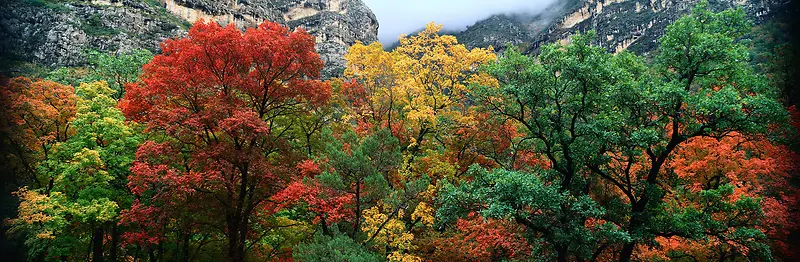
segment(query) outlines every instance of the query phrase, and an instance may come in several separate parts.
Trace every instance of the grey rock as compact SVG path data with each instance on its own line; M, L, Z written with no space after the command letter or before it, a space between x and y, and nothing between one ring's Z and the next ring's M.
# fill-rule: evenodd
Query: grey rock
M3 57L30 62L52 67L63 66L80 66L86 63L85 52L91 49L107 52L122 52L141 48L157 51L160 43L168 38L185 34L186 24L179 19L166 13L157 6L153 6L134 1L112 2L105 4L99 4L88 1L72 1L66 4L45 2L44 6L22 1L13 1L0 5L0 34L3 38L2 44Z
M242 29L255 26L265 20L278 22L293 28L303 28L317 38L317 50L326 65L323 71L323 77L341 76L345 65L344 56L351 45L360 42L368 44L377 41L378 22L375 16L367 6L360 0L230 0L223 1L203 0L166 0L168 11L190 21L201 18L214 20L222 24L233 23Z
M27 0L13 0L0 2L0 49L3 60L27 61L51 67L64 66L80 66L86 64L85 52L90 49L106 52L124 52L143 48L157 53L161 42L169 38L185 36L191 22L201 18L214 20L222 24L233 23L242 29L256 26L263 21L273 21L295 28L302 27L317 38L317 49L326 64L323 77L341 76L345 64L344 55L350 46L358 41L365 43L377 41L378 22L371 10L360 0L108 0L104 1L72 0L65 3L45 0L39 3Z
M540 46L544 44L559 41L568 41L569 37L576 33L595 30L597 35L597 44L613 52L625 49L641 54L647 53L656 49L658 45L658 39L664 32L667 26L682 16L690 13L692 8L701 0L570 0L566 1L557 1L547 12L536 15L517 14L513 15L495 15L480 21L461 32L455 34L461 42L471 47L481 47L494 46L496 50L502 51L507 43L518 46L527 53L537 53ZM709 0L711 8L717 11L739 6L744 9L751 20L758 24L784 11L789 0Z

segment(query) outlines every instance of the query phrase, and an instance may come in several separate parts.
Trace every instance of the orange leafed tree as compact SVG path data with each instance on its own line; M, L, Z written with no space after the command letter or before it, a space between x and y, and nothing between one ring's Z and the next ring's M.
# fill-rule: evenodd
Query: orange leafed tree
M6 142L10 144L14 158L13 168L28 175L28 181L40 188L46 186L44 181L40 181L35 176L35 169L38 162L46 158L55 143L66 141L71 134L70 121L75 117L77 97L73 86L63 85L52 81L38 80L32 80L26 77L17 77L9 80L7 84L0 86L0 95L3 99L1 123L2 131L5 135Z
M763 137L749 138L737 133L731 135L720 139L705 137L694 138L678 149L675 158L667 164L674 172L681 183L672 188L667 195L668 210L686 208L699 208L705 212L713 212L712 217L718 223L732 226L720 232L709 229L706 240L693 240L683 237L681 233L658 236L656 240L662 248L651 250L641 250L640 258L668 257L680 254L702 260L715 260L735 257L739 253L747 254L752 248L736 238L736 231L739 226L753 225L771 240L772 250L788 257L797 256L788 244L788 234L798 228L798 189L790 184L791 176L798 171L797 163L800 157L786 146L773 143ZM725 185L731 185L734 191L721 200L736 205L742 199L749 198L757 200L762 212L742 212L736 209L728 211L712 209L704 206L702 195L709 190L715 190Z
M436 239L431 243L434 249L431 259L442 261L491 261L514 260L525 260L531 254L530 245L523 235L524 227L507 220L495 219L486 219L473 212L469 214L467 218L457 220L455 230L440 238Z

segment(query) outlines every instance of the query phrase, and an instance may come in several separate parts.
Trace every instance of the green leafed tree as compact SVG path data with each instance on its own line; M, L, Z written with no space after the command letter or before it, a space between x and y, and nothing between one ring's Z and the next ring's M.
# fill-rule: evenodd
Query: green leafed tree
M89 53L91 67L93 71L88 77L93 80L96 79L107 81L109 86L116 92L112 95L115 99L119 99L125 94L124 85L128 83L136 82L138 78L141 74L143 65L147 64L153 57L152 53L145 49L139 49L126 53L112 54L93 52Z
M295 247L293 251L293 258L298 261L317 262L329 261L336 262L362 262L385 261L384 257L370 251L357 242L343 234L337 234L333 236L329 236L322 234L316 234L314 238L308 243L302 243Z
M755 73L748 60L748 51L745 45L736 40L750 29L744 11L740 9L715 13L708 11L706 3L700 3L691 15L681 18L668 28L665 34L660 40L661 44L652 75L640 81L638 93L626 94L618 97L618 104L628 101L640 101L621 108L618 130L627 130L614 137L606 137L599 139L608 145L605 149L606 160L590 164L594 173L604 178L625 194L629 204L628 219L623 219L619 222L632 234L633 240L621 248L619 260L629 260L636 245L662 233L653 224L653 215L657 210L665 191L669 191L670 172L664 165L674 156L675 149L694 137L724 137L736 132L750 135L766 133L772 123L786 123L786 111L775 99L775 93L766 82L764 77ZM612 155L628 159L620 162L632 165L642 165L640 170L612 166ZM762 253L767 259L770 253Z
M400 163L401 157L399 144L396 138L392 137L388 130L382 129L374 134L360 140L354 132L348 132L342 135L341 139L333 139L326 147L326 151L329 162L334 171L334 177L329 178L327 184L346 191L354 196L355 205L353 227L351 234L353 238L359 233L363 210L385 195L389 184L389 173L395 171Z
M111 97L115 92L104 82L82 83L77 89L78 96L77 111L75 118L71 123L75 133L66 141L55 146L53 152L38 168L39 175L47 178L53 183L52 187L35 190L22 189L18 194L22 201L17 218L11 220L12 230L25 234L32 257L47 256L48 258L79 259L90 246L92 261L102 261L106 256L116 260L118 254L119 232L117 225L120 208L129 205L132 200L125 187L130 166L136 149L141 139L134 127L129 126L120 110L115 107L117 102ZM112 243L105 243L106 236L110 236Z
M441 206L436 215L445 223L452 222L459 218L467 217L470 212L477 211L485 218L507 219L523 225L534 239L533 257L538 257L546 261L563 261L581 259L596 260L600 254L597 250L606 245L623 243L630 240L627 234L614 224L608 223L589 223L585 221L600 221L605 215L605 210L587 195L576 196L546 181L545 171L533 173L495 169L491 173L478 166L472 166L468 173L475 180L455 185L446 182L440 191L438 199Z
M497 117L518 122L526 135L527 145L543 155L546 160L546 171L538 172L543 184L559 188L553 192L568 194L576 199L589 197L607 212L599 219L622 229L626 236L622 242L602 242L592 251L567 250L568 255L557 249L559 260L575 257L585 259L596 254L605 259L631 260L635 250L651 248L655 236L678 235L701 239L706 236L682 232L677 224L661 225L664 221L680 221L673 219L665 219L658 214L681 215L664 211L664 195L675 190L674 172L665 165L674 157L676 149L692 138L703 137L723 138L734 133L753 135L766 133L773 123L786 122L786 111L776 100L774 91L750 65L747 47L737 39L750 29L743 10L729 10L718 13L708 11L708 4L704 2L697 6L690 15L683 17L667 28L654 63L646 64L643 59L626 52L613 55L597 47L591 46L592 34L574 36L568 45L555 44L543 47L540 55L534 58L524 56L512 50L487 70L500 82L500 88L481 87L474 95ZM744 232L755 230L757 226L701 224L702 232L713 233L712 226ZM738 212L761 212L742 202L731 206L726 215ZM567 216L574 220L573 227L588 227L593 216ZM769 251L760 252L736 251L769 260ZM544 239L548 244L557 247L557 239ZM708 197L709 201L722 201L720 197ZM530 209L534 215L542 210ZM725 203L708 204L717 207Z

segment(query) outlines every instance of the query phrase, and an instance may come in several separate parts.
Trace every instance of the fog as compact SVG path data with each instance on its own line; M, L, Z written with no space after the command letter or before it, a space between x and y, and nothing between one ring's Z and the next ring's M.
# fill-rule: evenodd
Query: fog
M395 42L400 34L409 34L423 28L425 24L432 21L444 25L446 30L462 30L480 20L488 17L493 14L504 13L523 13L536 14L542 12L558 0L494 0L490 1L482 0L363 0L375 14L380 24L379 39L383 44L389 44Z

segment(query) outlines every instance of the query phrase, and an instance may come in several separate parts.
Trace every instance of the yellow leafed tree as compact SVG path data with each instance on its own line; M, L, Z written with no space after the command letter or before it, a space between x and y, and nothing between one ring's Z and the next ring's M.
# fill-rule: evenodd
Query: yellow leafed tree
M475 124L466 95L471 85L496 86L496 79L480 71L480 67L496 59L492 49L476 48L470 49L459 43L454 36L437 34L443 26L429 23L423 31L413 36L400 36L400 46L390 52L384 51L380 43L365 45L359 43L353 46L345 58L349 61L344 75L357 81L358 87L353 88L351 100L356 100L354 116L381 128L388 128L399 140L406 153L406 164L410 165L418 155L432 152L420 149L446 147L447 136L453 136L456 128Z

